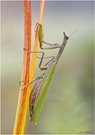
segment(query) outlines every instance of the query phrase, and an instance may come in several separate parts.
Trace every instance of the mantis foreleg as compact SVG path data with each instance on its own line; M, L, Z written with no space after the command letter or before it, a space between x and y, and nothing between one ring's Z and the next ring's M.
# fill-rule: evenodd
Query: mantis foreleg
M41 50L42 49L47 49L45 50L49 49L53 49L60 48L60 45L57 43L53 44L51 43L49 43L43 40L42 26L42 24L37 24L38 26L37 25L38 32L39 42ZM52 47L43 47L43 43L50 46ZM36 33L37 31L37 30L35 31Z

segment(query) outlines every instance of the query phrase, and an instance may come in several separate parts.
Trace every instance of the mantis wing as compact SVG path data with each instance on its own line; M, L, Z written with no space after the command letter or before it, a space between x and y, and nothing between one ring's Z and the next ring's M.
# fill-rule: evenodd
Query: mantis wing
M34 108L32 116L32 120L33 124L36 124L42 109L44 101L45 101L45 98L47 94L49 85L53 74L55 69L56 64L54 64L51 66L50 67L47 71L43 79L43 81L40 87L36 100L34 106Z

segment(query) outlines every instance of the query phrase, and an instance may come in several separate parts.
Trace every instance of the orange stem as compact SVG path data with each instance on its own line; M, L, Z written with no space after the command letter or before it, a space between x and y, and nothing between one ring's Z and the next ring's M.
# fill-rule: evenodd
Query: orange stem
M24 85L29 82L29 75L30 59L30 53L29 53L30 51L31 49L31 2L27 0L28 1L23 1L24 13L24 48L26 48L26 50L30 50L29 51L29 52L26 51L24 51L23 57L22 72L21 77L21 81L25 81L24 84ZM26 89L25 87L24 94L22 90L19 91L19 95L17 109L15 122L13 134L18 134L20 133L21 125L22 118L23 114L23 110L21 106L22 103L22 107L24 103L22 102L25 101L25 95L26 95L25 93L27 92L27 88ZM23 84L22 82L20 85L20 88L22 88Z
M25 47L23 57L22 71L21 80L22 82L24 79L24 83L21 83L20 88L20 89L26 84L32 80L33 80L34 71L36 62L36 53L34 53L32 57L32 62L30 67L30 58L31 42L31 2L28 0L25 1L23 0L24 12L24 49ZM32 84L30 85L23 90L25 91L20 90L19 93L19 95L17 109L15 122L13 134L23 134L24 132L26 119L27 111L29 100L30 91ZM45 1L43 0L41 2L40 10L39 21L40 24L42 22L44 7L44 5ZM37 51L38 49L38 30L37 28L35 42L34 47L34 51ZM29 70L30 68L30 72Z

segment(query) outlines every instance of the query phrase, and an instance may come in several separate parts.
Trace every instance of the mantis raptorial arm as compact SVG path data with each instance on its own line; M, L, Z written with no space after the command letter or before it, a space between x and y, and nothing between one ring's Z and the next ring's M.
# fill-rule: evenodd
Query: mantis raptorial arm
M58 43L52 44L53 43L49 43L43 40L42 26L42 24L38 23L37 22L36 27L38 30L38 34L40 47L42 49L44 49L48 50L49 49L53 49L60 48L60 45ZM43 47L43 43L50 46L52 47ZM37 30L34 31L37 32Z

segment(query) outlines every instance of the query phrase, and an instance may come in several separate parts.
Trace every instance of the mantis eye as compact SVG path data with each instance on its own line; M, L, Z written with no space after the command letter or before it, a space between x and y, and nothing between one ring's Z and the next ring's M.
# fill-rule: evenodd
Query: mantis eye
M69 39L69 36L65 33L67 32L63 32L63 33L65 39Z

